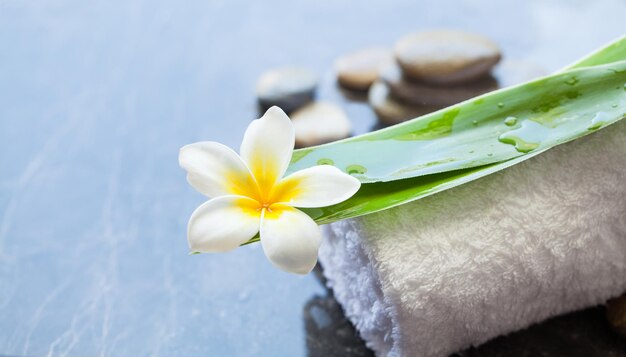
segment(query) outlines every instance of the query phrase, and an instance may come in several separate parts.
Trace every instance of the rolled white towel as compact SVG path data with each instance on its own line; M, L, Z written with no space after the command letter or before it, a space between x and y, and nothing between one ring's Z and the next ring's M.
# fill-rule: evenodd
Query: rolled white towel
M478 180L418 201L375 214L331 224L325 228L326 238L320 250L320 261L335 295L369 347L381 356L443 356L522 328L556 315L602 303L626 290L626 119L588 136L554 148L522 163Z

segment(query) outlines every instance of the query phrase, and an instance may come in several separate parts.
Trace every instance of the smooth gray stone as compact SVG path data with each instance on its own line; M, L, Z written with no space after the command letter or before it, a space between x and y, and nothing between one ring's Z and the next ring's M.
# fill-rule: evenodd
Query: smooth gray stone
M426 106L407 103L398 100L391 95L390 87L378 79L370 88L368 95L368 101L375 112L380 122L386 125L392 125L430 113L442 108L438 106Z
M399 66L395 64L388 64L381 72L381 78L389 87L393 96L403 101L417 105L438 106L449 106L494 90L498 89L498 81L492 76L488 74L471 82L463 83L452 86L443 86L435 85L423 82L409 81L403 76Z
M394 50L395 56L405 75L413 79L438 84L453 84L467 82L485 76L500 59L501 55L498 45L486 37L472 33L450 30L439 30L437 31L426 31L410 34L400 39L396 44Z
M284 67L266 71L259 79L257 83L256 90L258 101L263 110L275 105L280 107L286 112L290 112L299 108L313 100L318 82L318 78L315 73L305 68L293 67Z
M297 147L306 147L330 142L342 139L350 136L351 128L351 123L342 108L329 102L315 102L308 104L292 113L291 117L295 131L295 142Z
M366 91L379 76L381 69L388 63L393 61L393 56L390 50L386 48L375 47L377 48L369 48L346 54L335 61L335 70L337 74L337 79L340 85L348 89Z

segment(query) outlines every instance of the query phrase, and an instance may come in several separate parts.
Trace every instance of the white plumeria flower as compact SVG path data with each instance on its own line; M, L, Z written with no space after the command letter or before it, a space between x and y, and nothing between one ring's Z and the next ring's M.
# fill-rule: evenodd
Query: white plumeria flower
M226 146L216 142L199 142L185 146L180 150L179 163L188 173L187 180L196 190L212 198L194 211L188 223L188 240L191 250L199 252L221 252L233 250L259 233L264 252L273 265L285 271L301 274L309 273L316 264L318 251L321 241L321 233L316 223L306 214L294 207L308 208L328 206L342 202L354 195L360 189L360 181L330 165L316 166L301 170L283 178L292 156L295 142L294 128L288 116L279 107L272 107L259 119L253 121L246 130L240 150L240 156Z

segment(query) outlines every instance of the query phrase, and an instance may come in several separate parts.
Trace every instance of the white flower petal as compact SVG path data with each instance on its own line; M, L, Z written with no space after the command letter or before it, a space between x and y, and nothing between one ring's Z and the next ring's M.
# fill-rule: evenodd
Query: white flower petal
M280 269L289 272L300 274L306 274L313 269L317 261L318 250L321 243L321 233L316 223L306 214L294 208L286 206L282 206L271 212L265 211L261 224L261 243L264 251L271 263Z
M193 213L188 224L188 242L192 251L205 252L222 252L234 249L254 236L259 231L261 216L261 211L257 210L258 206L257 202L246 197L238 196L222 196L212 199L198 207Z
M323 207L328 206L342 202L353 196L359 189L361 184L358 179L343 172L334 166L328 165L320 165L298 171L281 180L276 190L276 194L277 202L285 203L291 206L307 208L308 207Z
M240 153L243 160L250 169L260 187L262 192L268 192L278 181L284 174L291 159L295 143L295 138L294 129L290 119L280 108L274 106L269 109L261 118L253 121L247 129L240 149Z
M255 197L257 189L253 178L250 172L244 163L234 151L226 146L216 142L200 142L188 145L180 149L179 158L179 165L188 172L187 179L191 186L200 192L210 197L215 197L223 195L242 195Z

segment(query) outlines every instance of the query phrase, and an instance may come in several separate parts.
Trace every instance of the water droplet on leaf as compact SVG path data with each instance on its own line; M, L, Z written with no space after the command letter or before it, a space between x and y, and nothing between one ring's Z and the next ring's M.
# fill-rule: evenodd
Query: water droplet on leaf
M535 150L546 136L549 131L549 129L536 122L529 120L525 120L519 128L506 132L499 136L499 141L506 144L514 145L515 149L520 152L525 153Z
M504 124L508 126L513 126L517 124L517 118L513 116L509 116L504 120Z
M354 164L346 167L346 172L349 174L363 174L367 172L367 169L363 166L355 164Z
M587 129L590 130L596 130L600 128L604 125L605 125L609 118L608 114L605 112L599 112L592 118L591 123Z
M322 158L317 161L318 166L319 165L334 165L334 161L330 159L326 158Z

